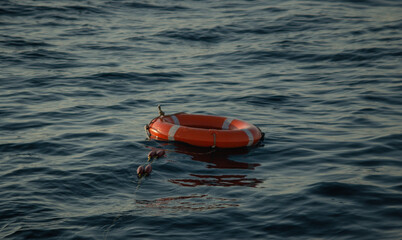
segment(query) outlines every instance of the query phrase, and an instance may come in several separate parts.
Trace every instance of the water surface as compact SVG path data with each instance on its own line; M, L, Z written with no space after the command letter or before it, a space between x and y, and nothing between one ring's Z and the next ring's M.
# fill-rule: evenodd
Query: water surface
M96 0L82 1L20 1L4 0L0 5L0 227L0 238L11 239L272 239L402 239L402 107L402 46L402 4L397 0L325 1L167 1ZM193 148L182 144L147 141L143 126L156 116L158 103L166 113L182 112L219 115L241 119L257 125L267 134L263 146L250 149L223 151ZM147 154L153 147L167 150L166 157L154 161L152 176L138 180L135 169L147 161Z

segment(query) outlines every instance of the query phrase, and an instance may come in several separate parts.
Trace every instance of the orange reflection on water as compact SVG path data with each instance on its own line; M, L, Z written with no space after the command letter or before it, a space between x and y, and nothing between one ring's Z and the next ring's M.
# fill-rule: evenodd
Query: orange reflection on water
M191 156L192 160L208 163L208 168L229 169L249 169L253 170L261 164L258 163L250 163L240 162L229 159L230 156L245 155L249 153L249 149L247 148L224 149L220 149L200 148L175 142L170 144L175 145L175 152L185 154Z
M230 156L245 155L249 153L249 148L229 149L219 149L199 148L178 143L174 143L175 148L175 152L191 156L192 160L208 163L207 168L224 169L228 170L229 169L244 169L249 172L259 166L259 163L252 163L229 160ZM185 187L208 186L214 186L229 187L236 186L255 187L264 181L256 178L248 178L247 175L236 175L230 174L212 175L210 174L206 175L190 173L191 178L177 179L170 179L169 182Z
M218 176L212 175L208 175L190 174L190 176L196 177L201 179L170 179L169 181L176 184L187 187L206 186L222 186L224 187L239 186L256 187L258 183L262 183L262 181L258 179L254 178L246 178L246 175L222 175Z
M149 209L154 209L160 211L166 212L189 211L202 211L216 209L220 209L230 207L235 207L240 206L235 203L236 199L218 198L209 197L208 195L204 194L202 195L198 195L182 196L172 197L160 198L153 200L136 200L136 204L141 207Z

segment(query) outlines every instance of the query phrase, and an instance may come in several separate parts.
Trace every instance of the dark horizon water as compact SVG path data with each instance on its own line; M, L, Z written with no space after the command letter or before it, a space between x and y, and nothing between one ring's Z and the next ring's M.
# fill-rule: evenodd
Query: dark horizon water
M402 3L396 0L256 1L150 1L108 0L66 1L2 0L0 7L0 239L379 239L402 239ZM217 150L193 148L182 144L148 141L143 128L156 114L159 103L166 113L182 112L218 115L241 119L256 125L266 134L263 146L251 149ZM168 154L153 163L152 176L139 180L136 176L136 168L147 161L147 153L153 148L164 148Z

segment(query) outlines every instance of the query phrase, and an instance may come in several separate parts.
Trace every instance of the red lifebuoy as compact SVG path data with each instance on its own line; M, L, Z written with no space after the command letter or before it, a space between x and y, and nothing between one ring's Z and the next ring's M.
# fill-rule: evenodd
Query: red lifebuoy
M167 116L162 115L152 120L146 127L150 138L159 140L176 141L182 142L197 146L204 147L233 148L255 146L263 137L263 133L255 125L236 119L218 116L189 114L183 113L176 113L178 114L166 115Z

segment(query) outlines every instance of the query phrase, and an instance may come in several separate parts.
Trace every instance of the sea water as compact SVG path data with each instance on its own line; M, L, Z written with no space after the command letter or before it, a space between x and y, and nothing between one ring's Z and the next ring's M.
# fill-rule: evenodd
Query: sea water
M78 0L70 1L3 0L0 4L0 238L5 239L402 239L402 3L397 0L353 0L193 1ZM158 115L157 104L168 114L179 112L217 115L240 119L259 126L266 136L262 146L235 150L199 149L177 143L146 140L144 125ZM149 177L137 179L136 168L147 163L147 154L152 148L166 149L167 155L152 162L153 172Z

